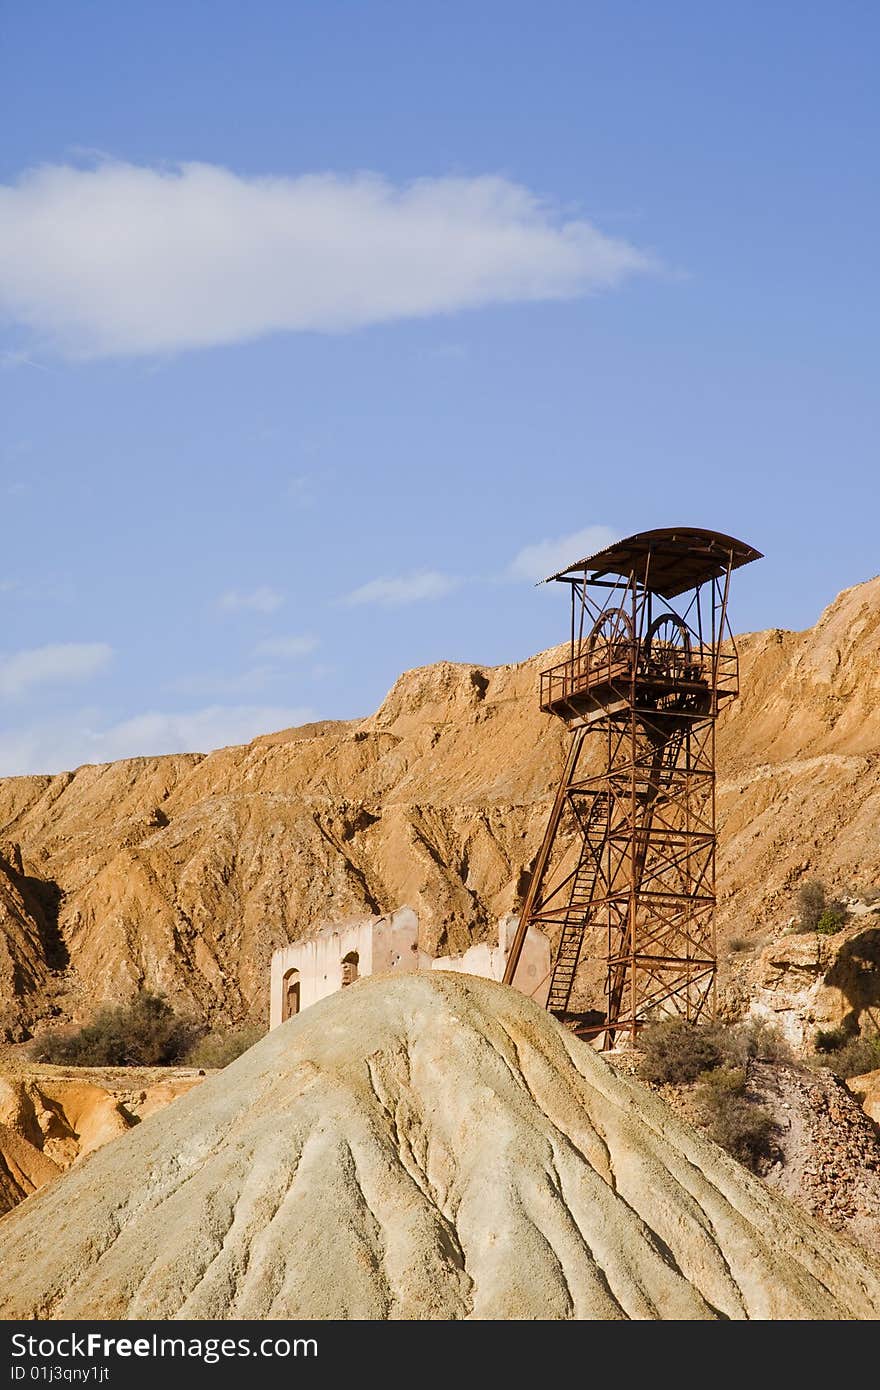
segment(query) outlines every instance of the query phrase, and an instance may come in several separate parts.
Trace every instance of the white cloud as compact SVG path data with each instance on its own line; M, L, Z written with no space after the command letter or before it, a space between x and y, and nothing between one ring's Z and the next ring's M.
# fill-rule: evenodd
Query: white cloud
M384 606L401 606L416 602L444 597L458 587L461 582L458 578L435 571L420 571L392 578L380 577L366 583L344 597L340 602L351 606L369 604L376 604Z
M34 360L25 350L5 350L0 353L0 370L12 370L21 366L27 366L44 371L50 370L42 364Z
M72 356L151 354L251 340L276 331L340 331L403 318L442 314L495 303L565 299L614 286L633 273L657 269L655 260L622 240L605 235L583 218L567 219L525 187L498 176L424 178L399 187L373 174L245 177L204 162L157 168L108 161L91 168L51 165L31 169L0 189L0 307L6 316Z
M509 567L508 574L510 578L538 581L570 564L595 553L619 539L619 534L605 526L597 525L554 539L546 539L523 547L514 558Z
M281 593L267 586L261 586L250 592L243 592L235 590L228 591L219 597L218 606L223 611L228 612L253 611L266 614L274 612L283 604L284 598Z
M281 636L260 641L255 648L255 655L282 660L295 659L313 652L319 646L318 639L310 635L301 636Z
M65 684L89 679L107 666L112 656L112 648L104 643L64 643L23 650L0 659L0 696L17 697L36 687L55 684Z
M95 727L95 720L87 712L60 720L10 731L0 734L0 776L60 772L88 763L103 762L124 758L183 752L207 752L220 747L247 742L261 734L299 725L315 718L309 708L253 705L229 706L214 705L186 713L147 712L102 729Z

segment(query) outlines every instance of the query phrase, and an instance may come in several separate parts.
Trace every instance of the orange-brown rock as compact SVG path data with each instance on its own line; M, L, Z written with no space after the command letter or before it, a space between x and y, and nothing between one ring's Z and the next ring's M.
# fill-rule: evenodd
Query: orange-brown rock
M38 1148L14 1129L0 1122L0 1215L13 1207L24 1198L59 1175L63 1170Z
M266 966L272 950L329 916L386 911L407 902L419 911L426 950L457 951L494 933L495 918L517 906L541 837L565 745L563 727L537 709L536 680L549 654L519 664L488 669L443 663L403 674L377 713L361 721L313 724L210 754L134 759L58 775L0 781L0 839L19 845L22 862L0 865L0 986L7 1036L46 1017L53 1004L60 1018L83 1018L101 1000L121 1000L146 984L207 1019L225 1024L266 1010ZM740 640L743 698L722 715L718 739L719 882L722 991L738 1008L753 990L753 959L725 955L727 938L777 937L792 917L796 887L805 876L822 875L834 886L880 884L880 578L844 592L809 631L751 633ZM880 1002L880 978L868 962L867 996Z
M750 1013L776 1024L791 1043L800 1046L811 1041L818 1029L875 1030L880 1022L880 920L875 912L859 911L856 904L844 928L830 935L809 931L791 930L764 946L753 959L746 975Z
M198 1085L205 1075L189 1068L92 1068L47 1066L9 1061L0 1073L0 1215L75 1163Z
M846 1083L847 1087L859 1100L863 1109L868 1116L876 1125L880 1126L880 1068L861 1075L849 1078Z

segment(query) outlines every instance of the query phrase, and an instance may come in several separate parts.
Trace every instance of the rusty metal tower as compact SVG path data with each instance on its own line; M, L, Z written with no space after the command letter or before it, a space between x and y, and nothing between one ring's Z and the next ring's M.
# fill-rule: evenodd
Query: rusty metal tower
M586 1036L601 1036L607 1048L621 1035L634 1036L650 1014L675 1015L694 1021L714 1008L715 948L715 725L720 706L738 694L738 658L727 615L731 571L762 556L740 541L711 531L683 528L643 532L575 563L545 580L568 584L572 598L569 656L540 675L541 710L561 717L572 732L569 751L512 944L504 979L512 983L529 925L535 924L556 940L547 1007ZM604 1008L585 1008L584 992L597 1004L604 987Z

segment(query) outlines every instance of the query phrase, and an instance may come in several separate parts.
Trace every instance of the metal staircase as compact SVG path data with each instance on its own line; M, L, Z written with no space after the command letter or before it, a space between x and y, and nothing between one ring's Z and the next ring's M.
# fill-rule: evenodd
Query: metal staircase
M582 946L584 932L594 894L608 832L611 798L609 792L596 792L593 797L586 821L583 825L583 838L579 860L573 879L565 919L553 968L547 1004L548 1009L555 1014L564 1015L567 1011Z

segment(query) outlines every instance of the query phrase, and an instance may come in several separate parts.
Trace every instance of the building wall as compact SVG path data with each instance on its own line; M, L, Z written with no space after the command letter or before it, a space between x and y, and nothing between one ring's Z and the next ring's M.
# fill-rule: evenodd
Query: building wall
M438 957L431 962L431 969L455 971L501 981L504 975L509 951L518 920L512 913L499 921L499 942L496 947L483 942L473 946L460 956ZM545 1007L549 993L551 966L551 952L549 940L540 930L530 924L513 983L514 988L534 999L541 1007Z
M452 970L501 981L517 919L512 915L500 919L498 946L480 943L459 956L432 958L418 948L418 915L406 906L387 916L372 917L329 926L276 951L272 957L270 983L270 1030L287 1019L285 1005L291 980L299 986L296 1013L345 986L345 957L357 955L357 978L384 973L406 973L429 969ZM550 943L540 931L530 926L513 986L531 997L542 1007L546 1005L551 964Z
M389 915L358 920L326 928L275 952L272 957L270 983L270 1030L285 1020L284 1008L289 978L295 979L299 985L299 1011L344 987L344 962L346 955L357 954L357 977L383 973L410 973L419 969L418 918L412 909L405 907Z

